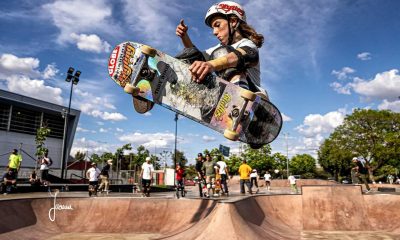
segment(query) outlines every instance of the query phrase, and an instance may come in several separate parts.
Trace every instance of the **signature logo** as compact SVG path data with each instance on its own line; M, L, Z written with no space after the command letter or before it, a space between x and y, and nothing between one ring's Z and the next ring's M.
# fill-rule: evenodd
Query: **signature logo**
M222 119L227 107L228 107L228 104L231 100L231 96L229 94L225 93L222 97L216 109L214 114L217 120L222 121Z
M129 44L128 43L125 47L125 52L124 56L122 60L122 64L123 69L118 78L118 80L121 84L121 86L125 86L131 75L132 71L131 67L129 66L131 62L130 60L134 57L135 52L135 48Z
M57 195L59 194L59 190L56 190L56 192L54 194L50 193L50 197L51 196L54 198L53 203L53 208L50 208L48 214L50 221L55 222L56 210L60 211L61 210L73 210L72 206L70 205L57 204L56 201Z

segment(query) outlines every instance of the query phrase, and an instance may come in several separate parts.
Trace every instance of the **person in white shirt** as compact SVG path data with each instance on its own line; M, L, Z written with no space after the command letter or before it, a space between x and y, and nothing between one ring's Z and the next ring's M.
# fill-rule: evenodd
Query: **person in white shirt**
M96 163L92 163L91 166L86 173L86 178L89 179L89 196L93 195L91 194L97 195L98 178L101 172L97 167L97 165Z
M297 192L298 190L297 189L296 178L292 175L291 174L288 178L289 183L291 187L292 192L298 193Z
M40 165L41 178L41 182L45 187L48 186L49 182L49 173L48 175L49 170L49 166L53 165L52 164L52 160L48 155L48 151L49 150L45 151L44 156L42 157L38 160Z
M223 161L223 157L219 157L219 161L216 163L219 167L219 173L221 177L221 185L223 185L224 194L229 194L227 182L229 174L229 172L227 164Z
M257 190L256 193L260 192L259 191L258 182L258 174L256 169L253 169L251 174L250 175L250 188L252 192L252 189L253 185L256 186Z
M152 178L152 176L154 169L153 165L150 162L151 158L150 157L146 157L146 162L143 163L140 175L142 180L143 196L149 197L150 195L150 189Z
M267 170L265 174L264 173L264 178L267 191L270 191L271 179L271 175Z

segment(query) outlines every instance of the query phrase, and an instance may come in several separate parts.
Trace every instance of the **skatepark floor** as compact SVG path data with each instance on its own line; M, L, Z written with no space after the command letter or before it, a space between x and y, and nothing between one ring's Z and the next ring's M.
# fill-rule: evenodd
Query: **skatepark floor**
M55 198L53 193L8 194L0 196L0 208L3 212L0 216L0 239L50 239L54 240L77 239L124 239L128 240L145 239L400 239L400 223L397 218L400 214L400 193L382 193L376 192L363 194L360 186L348 185L315 185L302 187L298 194L292 194L289 188L274 188L269 192L262 188L259 194L240 195L237 186L233 186L229 197L217 197L209 199L199 199L197 186L187 188L188 192L185 198L176 199L174 192L154 193L148 198L142 198L141 194L123 193L114 193L89 198L87 192L59 192Z

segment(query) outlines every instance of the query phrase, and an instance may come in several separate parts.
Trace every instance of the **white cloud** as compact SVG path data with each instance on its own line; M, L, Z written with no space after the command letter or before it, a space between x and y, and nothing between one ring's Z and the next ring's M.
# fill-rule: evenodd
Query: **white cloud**
M344 110L330 112L324 115L318 114L311 114L305 117L303 124L295 128L299 133L308 138L313 138L321 134L331 133L336 127L343 123L345 115Z
M393 68L392 70L376 74L375 78L371 80L366 80L359 78L355 78L353 83L351 83L351 86L355 92L359 94L368 98L384 99L393 100L398 98L400 94L400 79L399 70Z
M103 142L99 141L89 140L85 138L81 138L79 139L75 139L71 150L71 155L74 156L78 151L86 153L87 152L89 156L94 153L100 154L100 155L104 153L105 152L114 152L118 146L116 144L112 144L107 142Z
M287 122L292 121L292 118L288 116L283 113L280 114L282 114L282 118L284 122Z
M364 52L357 54L357 58L363 61L370 60L371 58L371 53L367 52Z
M111 5L105 0L88 0L84 1L78 0L56 0L56 1L43 5L43 15L50 17L53 24L60 29L60 33L57 39L58 43L63 44L72 40L70 36L73 33L92 32L96 31L107 32L111 34L118 31L118 27L111 22L112 10Z
M345 80L351 78L347 75L355 73L355 70L349 67L344 67L340 70L333 70L331 74L337 77L337 79L341 80Z
M40 73L37 69L39 66L40 61L36 58L28 57L24 58L20 58L12 54L2 54L0 58L0 78L5 78L9 77L13 75L24 75L30 77L39 77Z
M108 132L108 129L100 128L99 131L100 133L104 133Z
M202 138L204 142L212 142L216 140L216 138L212 136L203 135Z
M109 43L106 41L102 41L97 35L93 34L89 35L83 34L79 34L71 33L71 38L76 41L77 46L80 50L85 51L98 53L105 52L109 52L111 47Z
M330 84L330 87L332 87L334 91L335 91L340 94L350 95L351 93L351 86L350 84L342 85L342 84L338 82L334 82Z
M86 129L83 128L78 126L76 130L78 132L90 132L90 130Z
M23 76L12 76L7 79L7 86L9 91L32 97L38 99L61 105L62 103L62 99L61 95L62 91L61 89L45 85L43 80L32 80L27 77Z
M123 132L124 130L120 128L117 127L116 130L118 132Z
M94 117L98 117L104 120L119 121L126 120L127 118L127 117L120 113L113 113L105 112L97 110L95 110L88 112L86 111L85 113Z
M174 145L175 138L174 134L170 133L147 133L133 132L135 133L130 133L122 135L118 138L119 141L127 143L131 143L133 146L137 146L142 145L148 149L152 152L154 151L161 152L164 148L164 150L169 148L172 149ZM179 139L177 140L181 141L183 140Z
M56 64L52 63L54 64L47 65L47 66L43 72L43 74L42 74L44 79L50 79L54 77L59 71L56 66Z
M390 110L394 112L400 113L400 100L396 100L391 102L385 99L378 107L379 110Z

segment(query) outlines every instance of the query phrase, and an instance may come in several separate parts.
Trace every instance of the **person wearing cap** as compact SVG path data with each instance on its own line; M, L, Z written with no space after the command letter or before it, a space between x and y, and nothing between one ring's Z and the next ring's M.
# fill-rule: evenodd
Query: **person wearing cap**
M248 165L246 160L244 158L238 170L238 172L240 176L240 192L241 194L245 194L245 189L244 185L246 185L250 194L252 194L250 183L250 173L252 172L252 168Z
M91 162L91 168L88 169L86 173L86 177L89 181L89 196L92 196L92 194L97 195L98 178L101 172L97 167L97 165L94 161L92 164Z
M205 179L203 170L203 166L204 158L202 153L198 153L197 157L196 166L195 164L195 169L197 173L198 177L199 197L203 197L203 192L202 188L205 184Z
M256 193L260 192L259 191L258 182L258 177L259 177L256 169L253 169L250 175L250 185L251 191L254 185L257 188Z
M258 49L262 46L264 39L263 35L256 32L254 28L247 24L246 14L244 8L238 3L231 1L222 1L211 6L207 12L205 18L205 24L213 29L213 34L219 40L219 44L209 49L202 53L195 47L188 34L188 26L181 20L176 29L176 35L180 37L186 51L192 54L187 54L186 59L190 59L191 66L189 68L192 75L192 80L199 83L203 82L208 74L214 72L219 76L241 87L260 94L264 98L268 99L268 95L266 91L261 88L259 53Z
M152 178L152 175L154 171L154 168L150 161L151 161L151 159L150 157L146 157L146 159L144 163L142 165L140 176L142 180L143 196L148 197L150 196L150 190Z
M221 177L221 184L223 187L223 194L227 194L228 195L229 193L227 181L229 177L229 169L225 161L224 160L223 156L218 156L218 160L216 164L218 165L218 168L219 174Z
M107 160L106 164L102 169L100 175L101 183L98 189L98 190L103 192L103 191L107 193L108 195L109 189L109 172L112 165L112 159L108 159L110 160Z
M9 158L8 168L12 171L14 172L16 179L21 166L22 158L21 154L19 154L17 149L13 149L13 150L10 155Z
M206 160L203 164L203 170L205 174L207 190L206 194L206 198L210 196L210 188L212 191L213 196L215 193L215 185L214 183L216 175L216 172L218 168L214 162L213 163L212 158L210 154L208 152L206 155Z
M352 161L355 165L356 166L351 169L355 171L355 175L357 179L358 178L359 181L364 183L366 187L366 189L365 193L367 193L371 191L371 190L368 184L369 175L368 168L364 163L366 162L361 162L359 158L355 157L353 157Z

